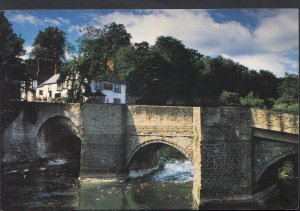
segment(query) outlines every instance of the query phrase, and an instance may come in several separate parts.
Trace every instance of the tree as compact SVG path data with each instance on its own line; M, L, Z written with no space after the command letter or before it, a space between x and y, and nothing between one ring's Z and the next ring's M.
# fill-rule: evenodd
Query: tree
M59 77L58 81L58 85L62 85L63 84L62 88L68 90L68 95L69 99L73 102L80 102L84 93L84 92L89 86L90 82L89 77L89 72L85 71L89 64L89 61L86 61L84 57L80 56L76 57L74 57L71 61L64 63L61 67L60 77Z
M278 100L279 102L292 103L298 103L299 95L299 75L293 74L285 73L285 77L283 79L279 84L277 90L279 98Z
M5 91L6 95L6 100L13 99L11 98L18 99L20 98L21 87L26 92L29 88L29 76L26 70L26 67L21 57L26 52L23 48L24 39L19 35L18 37L13 31L12 26L9 22L5 16L3 11L0 11L0 80L6 80L7 91Z
M115 56L118 50L123 47L130 45L130 41L131 35L125 31L125 27L121 24L112 23L105 26L101 29L90 26L85 27L82 31L82 36L77 41L79 44L79 56L73 58L73 61L68 62L62 66L59 81L60 84L66 81L67 87L69 89L69 93L76 101L80 101L85 92L88 91L91 80L96 76L102 76L108 80L119 78L120 74L115 66L116 61Z
M181 104L188 105L192 105L197 97L197 82L198 74L197 67L199 61L203 56L195 50L187 48L185 46L181 41L169 36L161 36L156 39L156 44L151 48L156 52L165 60L168 65L164 72L165 83L166 89L161 91L167 93L170 103L176 105Z
M164 72L167 68L167 64L161 56L156 52L152 51L147 42L143 42L141 43L137 43L132 46L125 47L119 50L116 56L116 64L117 68L121 70L120 73L121 77L128 85L128 91L129 95L134 96L139 98L139 103L153 104L160 105L165 104L167 98L167 94L165 91L165 84Z
M257 93L262 99L271 98L277 98L277 94L276 90L279 81L273 73L267 70L261 70L259 71L258 80L258 84Z
M82 36L78 39L79 47L79 53L86 59L84 60L89 60L90 63L87 71L91 72L90 73L91 77L98 74L105 74L109 71L112 64L115 64L115 56L118 50L123 47L130 45L131 36L126 30L123 24L117 24L113 22L112 24L106 25L101 29L91 26L85 27L82 31Z
M3 11L0 11L0 69L0 79L5 80L23 80L25 76L25 70L24 66L20 57L26 52L23 48L24 39L21 38L21 36L17 36L13 31L12 26L9 22L5 16Z
M66 37L66 33L56 27L48 26L44 31L40 31L34 41L32 50L31 55L32 58L37 60L46 58L48 59L52 59L55 63L59 65L64 61L65 57L65 51L67 46Z

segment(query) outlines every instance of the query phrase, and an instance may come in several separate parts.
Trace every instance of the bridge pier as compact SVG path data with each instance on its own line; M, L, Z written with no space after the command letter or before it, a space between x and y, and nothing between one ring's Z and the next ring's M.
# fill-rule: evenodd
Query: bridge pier
M252 190L252 159L251 161L252 153L251 118L248 109L234 108L194 108L194 153L195 171L193 190L194 197L199 206L209 202L218 201L238 200L251 198Z

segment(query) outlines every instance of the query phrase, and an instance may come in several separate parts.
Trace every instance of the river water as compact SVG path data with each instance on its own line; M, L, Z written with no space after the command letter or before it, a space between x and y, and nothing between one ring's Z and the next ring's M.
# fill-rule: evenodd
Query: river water
M49 210L60 210L73 209L80 210L141 209L178 209L189 210L197 208L192 196L193 165L185 159L167 160L161 163L159 169L153 173L146 175L138 173L131 173L129 179L125 181L103 181L94 179L90 180L79 181L76 177L74 171L78 166L70 161L62 159L55 159L53 160L33 164L27 163L10 166L4 166L2 170L2 208L5 210L24 210L25 208L34 209L53 208ZM289 204L282 206L278 206L278 201L273 199L271 206L261 207L255 204L231 205L226 207L221 205L204 207L204 209L244 209L293 208L292 206L296 206L295 199Z

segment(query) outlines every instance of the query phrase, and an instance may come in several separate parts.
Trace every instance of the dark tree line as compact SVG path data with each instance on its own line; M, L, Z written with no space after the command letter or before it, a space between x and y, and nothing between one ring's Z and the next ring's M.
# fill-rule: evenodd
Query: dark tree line
M298 103L298 75L292 74L287 74L282 78L278 78L271 72L267 70L251 70L239 63L227 58L220 56L213 58L202 54L196 50L188 48L179 40L170 36L158 36L154 45L150 45L146 42L136 43L131 43L131 36L126 30L125 25L112 23L100 28L96 28L92 26L85 27L82 31L82 35L77 40L79 52L71 61L65 61L65 53L74 47L67 43L66 33L55 27L49 27L39 32L33 44L33 50L31 54L31 59L36 60L46 57L55 61L59 66L61 73L59 83L67 83L74 98L78 101L89 92L89 82L96 76L101 76L124 82L128 85L127 94L137 98L137 103L141 104L203 106L232 105L238 104L238 98L244 98L244 102L253 99L258 99L257 102L262 102L269 108L275 103L284 103L289 104ZM13 32L11 25L5 17L3 12L1 12L0 54L1 68L0 76L2 80L9 77L20 80L25 80L26 71L21 68L16 72L23 74L13 74L16 67L21 67L23 62L19 57L24 54L23 46L24 40Z

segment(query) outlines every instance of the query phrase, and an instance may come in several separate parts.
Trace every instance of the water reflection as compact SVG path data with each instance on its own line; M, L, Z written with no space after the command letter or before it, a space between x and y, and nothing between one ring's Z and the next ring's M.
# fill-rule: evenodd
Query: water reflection
M130 179L123 182L105 182L97 180L82 181L78 181L74 173L74 169L78 168L77 164L67 160L53 160L37 164L24 164L4 167L3 171L2 182L3 192L2 205L4 210L18 210L42 208L87 210L132 209L198 209L191 194L192 186L193 172L194 170L192 165L189 161L182 159L178 159L170 161L164 161L160 167L156 172L148 174L133 174ZM282 184L286 192L278 196L282 198L274 198L269 201L269 205L261 207L253 204L227 205L210 205L203 208L204 209L261 209L278 208L283 209L297 206L296 190L295 183L291 184ZM291 192L292 189L293 197L289 199L290 204L284 204L282 201L287 192Z
M31 164L11 166L4 169L5 173L2 178L4 194L3 201L3 208L6 210L19 210L23 208L66 208L84 210L89 210L94 209L99 210L106 209L168 209L172 208L179 209L191 209L193 206L193 199L191 195L193 171L192 164L184 160L173 162L167 162L159 168L157 172L153 174L134 176L124 182L106 182L94 180L84 181L79 182L73 175L72 170L75 168L71 161L58 159L38 164ZM8 171L9 167L14 169Z

